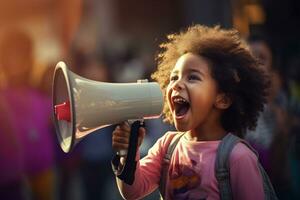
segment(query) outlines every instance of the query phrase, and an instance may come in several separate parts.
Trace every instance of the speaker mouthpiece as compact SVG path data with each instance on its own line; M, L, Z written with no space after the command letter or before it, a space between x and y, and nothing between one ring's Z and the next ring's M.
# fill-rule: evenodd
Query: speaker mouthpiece
M65 102L54 106L54 110L57 118L57 120L64 120L69 122L71 121L70 106L70 102L68 101Z

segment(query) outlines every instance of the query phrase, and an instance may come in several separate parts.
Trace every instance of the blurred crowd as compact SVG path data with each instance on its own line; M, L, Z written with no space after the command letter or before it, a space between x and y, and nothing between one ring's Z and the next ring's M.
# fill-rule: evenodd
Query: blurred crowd
M12 28L1 35L0 46L0 199L9 200L68 200L121 199L115 183L110 161L114 153L111 147L111 133L114 127L112 126L96 131L88 136L77 145L73 151L67 154L62 151L58 143L52 120L52 79L56 63L47 63L39 78L33 81L34 71L35 49L34 41L25 29L19 28ZM247 40L253 53L270 75L272 84L269 100L259 118L256 130L247 132L246 138L255 148L259 152L259 157L271 180L280 199L300 199L300 59L300 55L294 56L287 64L288 66L277 66L276 57L266 35L258 34L249 35ZM155 67L154 55L150 55L151 50L144 49L143 45L128 41L117 48L103 45L94 51L90 51L83 45L72 45L64 57L64 61L72 71L79 75L92 80L108 82L134 82L140 79L149 78ZM167 131L174 129L171 125L163 123L161 119L146 120L147 135L141 148L141 154L145 155L154 142ZM158 192L151 194L147 199L158 199Z
M34 85L32 82L34 46L29 34L20 29L13 29L2 36L0 48L0 61L3 78L0 93L0 118L0 144L0 199L18 200L25 199L60 199L64 200L71 199L121 199L116 187L110 162L113 155L111 144L111 134L114 126L98 130L88 136L76 146L74 150L67 154L62 151L58 143L52 120L52 82L55 64L51 65L44 70L38 84ZM112 58L108 55L92 55L82 50L73 48L65 61L71 70L79 75L92 80L108 82L134 82L139 79L149 78L149 72L143 59L137 56L137 52L128 48L117 57ZM146 122L148 133L140 152L145 155L152 144L165 132L172 129L171 125L164 124L161 119L153 119Z

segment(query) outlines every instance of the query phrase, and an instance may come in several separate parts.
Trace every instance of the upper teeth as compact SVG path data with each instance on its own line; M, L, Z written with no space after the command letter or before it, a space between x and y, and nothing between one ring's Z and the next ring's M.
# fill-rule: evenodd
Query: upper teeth
M186 103L188 102L184 99L180 97L176 97L176 99L175 97L173 101L176 103Z

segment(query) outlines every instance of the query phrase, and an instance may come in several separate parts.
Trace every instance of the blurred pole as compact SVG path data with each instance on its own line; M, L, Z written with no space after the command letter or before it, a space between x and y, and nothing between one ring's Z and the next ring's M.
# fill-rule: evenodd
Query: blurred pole
M98 43L102 44L104 42L110 39L111 39L112 35L114 35L116 30L116 1L114 0L99 0L95 1L95 20L99 20L97 21L99 22L94 24L98 24L97 30L98 36Z
M232 4L231 0L186 0L184 1L183 2L183 12L185 17L184 21L184 25L196 24L196 23L208 25L220 25L225 28L231 28L232 26Z
M58 1L57 8L57 13L60 17L58 21L57 22L59 31L58 29L58 34L60 38L61 44L62 42L63 51L63 55L67 55L69 50L75 34L77 31L80 21L82 13L82 0L65 0L63 1Z

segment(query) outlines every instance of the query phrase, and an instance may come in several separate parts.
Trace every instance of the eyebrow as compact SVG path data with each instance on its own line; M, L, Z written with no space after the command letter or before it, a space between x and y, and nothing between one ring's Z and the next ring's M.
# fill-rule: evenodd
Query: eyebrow
M188 69L188 72L192 72L201 73L199 74L203 75L203 72L201 70L193 69Z
M198 73L203 76L204 76L204 73L201 71L197 69L192 69L194 68L190 69L185 70L190 73L194 73L192 72ZM171 74L178 74L179 72L179 70L174 70L176 71L172 71Z

